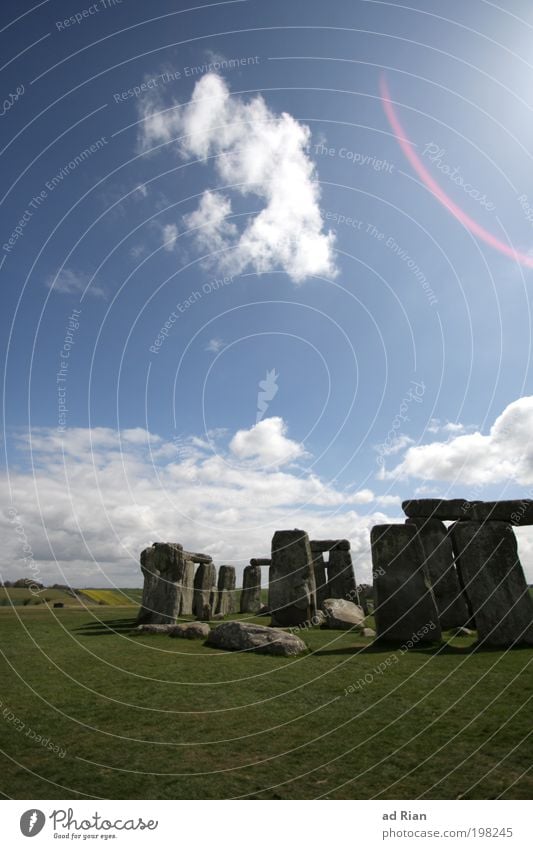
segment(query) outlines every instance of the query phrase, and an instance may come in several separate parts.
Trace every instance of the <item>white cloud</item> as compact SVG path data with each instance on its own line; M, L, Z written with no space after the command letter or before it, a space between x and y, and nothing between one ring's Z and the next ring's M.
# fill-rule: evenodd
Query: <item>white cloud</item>
M222 350L225 344L223 340L217 337L210 339L208 343L205 348L206 351L217 354Z
M87 288L87 294L97 297L105 297L105 291L93 283L89 284L91 280L90 276L83 272L77 271L70 268L64 268L55 276L50 276L46 282L47 287L56 293L69 295L74 294L83 294Z
M162 239L164 250L171 252L173 251L178 237L178 227L174 224L167 224L162 226Z
M215 260L226 273L238 273L249 268L259 273L281 268L297 283L312 275L334 276L336 272L333 254L334 234L323 232L323 223L319 206L320 193L314 164L308 154L311 131L285 111L279 115L270 110L260 95L248 100L232 96L224 80L218 74L208 73L195 84L190 104L164 109L157 96L139 106L143 120L140 138L141 148L147 152L154 145L179 139L182 155L205 160L213 155L216 174L223 185L231 185L234 191L243 196L254 195L264 204L260 212L249 218L239 236L234 226L223 220L231 211L231 201L210 192L205 192L197 211L187 217L187 226L205 226L205 235L200 229L195 238L201 251L210 245L209 233L214 230L216 241L210 251L228 250Z
M478 431L452 437L447 442L438 441L423 445L409 447L400 463L393 469L384 473L383 477L390 479L414 477L425 481L436 480L460 483L466 485L480 485L513 482L522 485L533 484L533 396L527 396L510 403L496 419L486 436Z
M385 514L371 507L372 491L347 492L307 472L279 468L284 448L286 459L303 453L303 446L286 438L281 420L270 427L275 438L268 439L264 432L268 420L261 421L262 428L242 432L237 442L246 456L279 461L279 467L258 468L252 463L243 465L228 446L229 435L220 431L197 437L181 437L169 442L139 427L118 432L108 427L68 429L64 435L43 427L18 441L21 449L32 451L32 465L18 454L9 474L0 475L3 509L0 513L1 544L0 571L3 579L32 575L38 580L86 586L105 585L108 580L119 586L142 585L138 553L154 541L178 541L191 549L209 552L217 562L235 563L239 571L251 556L267 556L274 531L279 528L304 527L313 538L350 538L358 581L370 579L369 529L374 523L389 520ZM7 512L11 504L18 512L17 524L22 528L32 553L22 551L21 534ZM356 512L356 505L369 505L363 516ZM30 555L38 573L22 559Z
M184 222L189 230L194 232L194 237L197 247L211 256L216 253L226 251L230 242L237 234L237 227L226 220L231 211L231 201L220 194L207 191L203 193L198 209L193 212L184 216Z
M263 418L248 430L239 430L235 435L230 443L230 448L234 455L240 459L250 459L262 465L277 466L284 465L298 458L305 456L305 450L302 444L294 441L286 437L287 428L282 418L278 417Z

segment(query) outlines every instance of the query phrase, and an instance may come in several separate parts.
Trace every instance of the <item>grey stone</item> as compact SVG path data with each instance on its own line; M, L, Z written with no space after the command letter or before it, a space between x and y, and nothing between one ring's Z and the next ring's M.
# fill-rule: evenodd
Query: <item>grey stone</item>
M243 575L243 585L240 602L240 613L258 613L262 607L261 594L261 566L250 564L244 568Z
M217 580L216 567L212 561L205 563L200 563L197 568L194 580L193 613L198 620L209 620L215 611L217 595Z
M470 618L468 608L460 584L455 565L451 539L447 529L439 519L407 519L407 524L412 524L417 530L425 556L425 565L430 581L438 611L441 629L446 630L466 625Z
M303 530L290 530L276 531L272 540L272 564L269 571L269 604L272 614L272 624L282 626L297 625L312 619L316 612L316 589L312 558L308 535Z
M193 609L194 584L195 568L195 564L192 560L186 559L185 564L185 568L182 589L182 595L180 611L180 616L192 615Z
M271 559L269 558L251 558L250 563L253 566L270 566L271 564Z
M236 575L234 566L221 565L218 574L218 594L216 610L217 615L225 616L236 612L235 599Z
M210 630L210 628L208 624L204 622L190 622L188 623L181 623L171 627L168 632L169 636L173 638L198 639L204 639L208 637Z
M415 499L407 500L402 502L402 508L405 514L410 518L430 518L453 521L467 519L473 503L463 499L431 499Z
M476 522L458 522L452 526L451 533L458 572L474 619L480 645L507 647L521 643L533 646L533 604L518 555L516 539L511 524L493 521L480 524Z
M375 630L371 628L365 627L362 632L362 636L369 638L373 638L377 635L376 634Z
M329 560L327 567L328 581L328 596L331 598L344 599L358 604L358 594L351 554L350 549L340 548L335 548L330 551Z
M502 521L518 526L533 525L533 501L529 499L522 500L478 501L472 503L472 508L470 518L475 521Z
M425 556L416 528L412 525L387 524L374 526L371 530L371 543L374 583L374 613L378 639L393 642L427 643L441 639L441 630L435 601L424 566Z
M166 634L170 634L177 626L176 624L169 624L147 623L145 624L140 624L134 629L134 633L139 634L143 633L152 634L162 633Z
M346 630L363 631L365 618L362 608L355 604L342 598L327 598L322 605L322 609L325 618L324 627L337 630Z
M185 573L185 560L182 546L176 543L156 543L141 552L141 568L144 578L144 585L141 605L137 618L137 623L165 624L174 623L181 612L183 589L183 584Z
M212 562L212 557L209 555L198 553L186 551L184 552L186 559L191 560L195 564L208 564Z
M335 549L344 550L350 550L351 546L349 540L343 539L339 539L337 540L312 540L310 544L316 551L323 551L321 552L330 551Z
M305 643L298 637L285 631L269 627L238 621L224 623L211 630L207 642L208 644L217 648L233 651L251 651L257 653L287 656L297 655L307 650Z
M320 608L325 599L329 596L329 591L326 566L321 548L315 546L315 542L311 540L310 544L313 561L313 567L315 576L316 594L316 605Z

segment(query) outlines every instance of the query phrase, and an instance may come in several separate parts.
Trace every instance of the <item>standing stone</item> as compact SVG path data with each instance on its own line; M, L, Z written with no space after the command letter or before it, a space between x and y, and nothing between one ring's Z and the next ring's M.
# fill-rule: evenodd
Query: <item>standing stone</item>
M216 568L213 562L203 562L198 565L194 580L193 613L197 619L204 620L210 620L214 613L216 605L217 583L217 579Z
M276 531L272 540L272 563L269 576L269 606L272 613L272 625L277 625L282 627L301 624L312 619L316 613L316 587L311 550L308 535L303 530L293 530Z
M436 602L441 628L445 630L465 626L470 618L468 608L461 587L455 566L451 538L444 524L439 519L420 519L407 519L407 524L412 524L417 530L425 554L425 565Z
M317 547L316 541L311 541L310 544L315 577L316 591L316 603L318 608L321 608L324 601L329 597L329 593L327 577L326 566L321 547Z
M144 585L141 605L137 618L137 624L173 624L180 614L182 601L183 585L185 573L185 560L182 545L175 543L156 543L141 552L141 568L144 578Z
M328 586L329 588L328 597L343 599L358 604L358 595L353 564L350 550L337 545L330 550L328 566ZM343 544L346 541L338 541Z
M425 556L416 527L412 525L386 524L374 526L371 530L371 542L374 584L374 611L379 640L406 643L410 645L435 641L441 639L441 631L436 604L424 566Z
M186 560L185 565L185 572L183 581L182 596L180 615L192 615L193 609L194 582L195 570L195 563L191 560Z
M236 581L235 568L231 566L221 565L219 569L218 578L218 596L216 610L216 614L224 616L235 612L235 591Z
M252 564L245 567L243 573L243 586L241 594L240 609L240 613L258 613L262 607L261 596L261 566Z
M451 534L458 572L474 618L480 645L508 647L520 643L533 645L533 604L518 555L516 538L509 523L489 521L482 524L475 522L458 522L451 527Z

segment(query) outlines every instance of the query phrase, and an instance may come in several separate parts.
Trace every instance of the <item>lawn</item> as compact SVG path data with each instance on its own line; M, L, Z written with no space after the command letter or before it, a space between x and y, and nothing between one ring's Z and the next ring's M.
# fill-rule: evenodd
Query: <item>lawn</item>
M533 679L531 672L532 650L474 651L471 638L456 638L441 647L404 652L384 647L377 649L369 641L351 633L313 629L301 632L310 652L293 659L219 652L194 641L171 639L164 635L131 636L134 610L118 607L54 609L44 606L0 609L1 718L0 729L3 765L0 789L12 798L279 798L530 798L533 792L531 730Z

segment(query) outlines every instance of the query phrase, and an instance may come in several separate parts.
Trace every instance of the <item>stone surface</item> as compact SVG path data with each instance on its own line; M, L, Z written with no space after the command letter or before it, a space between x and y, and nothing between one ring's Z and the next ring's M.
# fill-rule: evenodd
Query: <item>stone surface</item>
M270 566L271 564L271 559L269 558L251 558L250 563L253 566Z
M405 514L410 518L430 518L453 521L458 520L468 519L472 503L464 499L451 499L447 500L439 499L429 499L415 499L407 500L402 502L402 508Z
M437 519L407 519L407 524L412 524L417 530L425 555L425 564L436 603L442 631L466 625L470 618L468 608L461 587L455 565L451 537L443 523Z
M329 552L329 561L327 565L328 583L328 597L332 598L343 599L354 603L358 603L358 594L351 554L349 549L336 547Z
M240 613L258 613L262 607L261 594L261 566L250 564L244 568L243 575L243 585L240 602Z
M147 623L145 624L141 624L136 627L134 633L140 634L141 633L146 633L150 634L163 633L167 634L171 633L173 629L177 627L176 624Z
M330 551L334 549L347 550L351 549L350 541L345 539L341 539L337 540L311 540L311 546L317 551Z
M301 529L276 531L272 540L272 562L269 572L269 604L272 614L272 624L284 627L303 623L310 620L316 612L316 589L311 550L308 535Z
M415 637L418 644L441 639L441 630L435 601L424 566L425 555L416 528L412 525L388 524L374 526L371 530L371 543L374 585L374 613L378 639L393 642L412 642Z
M520 526L533 524L533 500L529 499L518 500L482 501L470 501L463 499L413 499L402 502L402 508L407 516L411 518L431 518L450 521L502 521Z
M362 608L355 604L342 598L327 598L322 605L322 610L325 618L324 623L324 627L337 630L346 630L363 631L365 618Z
M194 579L193 612L197 619L204 620L209 620L215 611L217 595L217 579L216 568L213 562L203 562L198 565Z
M287 656L297 655L307 650L305 643L297 636L278 629L239 621L223 623L212 630L206 643L217 648L233 651L250 651L258 653Z
M374 629L365 627L362 632L362 636L369 638L373 638L376 636L376 632Z
M209 636L210 628L206 622L189 622L177 624L171 627L168 632L169 636L173 638L198 639L205 639Z
M141 568L144 578L144 585L141 605L137 618L137 623L168 624L174 623L181 612L183 591L183 584L185 573L185 561L183 547L176 543L156 543L141 552Z
M459 576L475 622L479 643L483 646L509 647L520 643L533 645L533 604L518 555L516 539L511 525L503 522L458 522L451 527L453 545Z
M316 596L316 603L318 608L320 608L325 599L329 596L328 582L326 565L324 559L322 548L316 545L315 541L311 541L310 544L313 563L313 567L315 576Z
M195 563L189 559L185 559L185 568L182 589L182 598L180 612L181 616L192 615L193 609L194 584L195 568Z
M221 565L218 574L218 593L216 611L217 615L225 616L236 612L235 598L236 576L234 566Z

